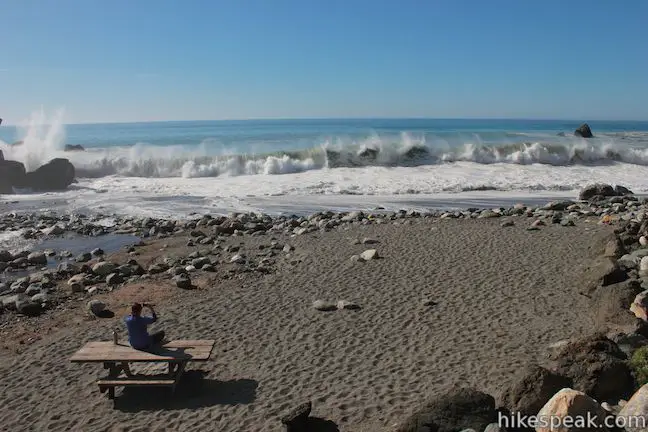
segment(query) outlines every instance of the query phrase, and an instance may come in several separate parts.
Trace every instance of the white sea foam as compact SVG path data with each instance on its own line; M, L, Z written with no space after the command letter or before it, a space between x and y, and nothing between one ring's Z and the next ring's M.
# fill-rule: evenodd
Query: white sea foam
M589 140L572 137L544 137L546 142L520 142L514 140L531 137L524 134L510 134L512 140L486 146L479 136L463 137L460 144L405 133L388 139L374 134L359 142L331 139L305 150L267 154L241 154L206 142L198 146L153 146L141 143L129 147L91 148L84 152L63 152L65 131L61 124L61 112L49 119L40 112L27 122L22 130L23 146L1 145L6 157L24 162L29 170L54 157L68 157L76 167L79 183L60 193L21 195L11 196L33 209L51 208L72 211L164 216L188 215L192 212L277 211L320 209L324 206L350 208L382 205L387 207L428 206L449 201L491 199L492 204L509 201L510 197L529 198L565 196L574 198L581 187L596 181L625 185L639 193L648 193L648 151L645 133L613 134Z

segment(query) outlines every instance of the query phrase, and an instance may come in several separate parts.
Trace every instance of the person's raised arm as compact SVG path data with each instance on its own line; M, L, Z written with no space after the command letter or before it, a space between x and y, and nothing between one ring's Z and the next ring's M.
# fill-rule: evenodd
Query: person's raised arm
M151 317L150 322L153 323L157 321L157 315L152 305L146 304L145 306L149 309L151 313Z

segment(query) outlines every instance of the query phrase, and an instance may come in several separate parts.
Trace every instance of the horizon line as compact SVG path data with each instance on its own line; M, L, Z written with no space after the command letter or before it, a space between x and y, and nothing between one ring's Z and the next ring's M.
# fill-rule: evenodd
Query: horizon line
M449 120L453 121L460 120L487 121L534 121L588 123L595 122L648 122L648 119L641 120L635 119L612 119L594 118L587 120L580 120L572 118L526 117L425 117L407 116L403 117L365 116L359 116L355 117L265 117L209 119L177 120L159 120L137 121L99 121L68 123L62 123L69 126L84 125L118 125L139 124L162 123L185 123L208 122L243 122L266 121L299 121L342 120ZM20 124L12 123L1 123L0 127L5 126L21 126Z

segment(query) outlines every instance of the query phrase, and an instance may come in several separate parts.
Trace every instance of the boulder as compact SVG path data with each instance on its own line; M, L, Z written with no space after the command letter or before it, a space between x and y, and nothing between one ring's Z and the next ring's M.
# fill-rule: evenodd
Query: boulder
M26 170L24 165L20 162L1 159L0 162L0 194L13 194L13 187L24 187L26 180Z
M618 259L619 258L626 254L626 250L623 242L620 237L616 237L609 241L606 245L604 252L604 256L606 257Z
M536 432L553 432L582 431L597 430L603 432L610 429L605 428L605 419L609 414L600 406L598 402L586 394L582 392L569 388L564 388L555 394L541 409L537 414L537 421L547 424L539 424L536 428ZM595 429L587 426L587 419L594 419L599 427ZM556 425L560 421L564 421L564 424Z
M27 256L27 259L30 264L37 265L46 265L47 263L47 258L43 252L36 251L31 253Z
M620 266L618 262L607 257L599 257L592 262L588 267L585 274L588 276L588 281L586 284L585 291L590 294L600 287L603 287L626 281L628 278L627 272Z
M583 392L600 401L617 401L622 398L630 397L634 389L635 382L627 362L627 356L612 340L601 334L594 334L568 343L550 357L555 361L554 373L573 379L573 389Z
M66 146L65 144L64 151L66 152L81 151L85 151L85 148L81 145L71 145L67 144Z
M578 127L574 132L574 135L579 137L588 138L592 138L593 136L590 126L586 123L584 123Z
M635 300L638 294L642 292L641 284L638 280L632 279L627 280L627 281L607 286L595 291L593 298L598 310L597 319L599 325L604 326L608 324L614 324L623 326L628 325L632 325L636 319L631 311L631 306Z
M401 432L453 432L465 429L472 429L476 431L483 431L489 424L497 422L497 414L495 408L495 401L492 396L471 388L456 388L429 401L420 409L406 420L396 431Z
M68 159L60 158L55 158L32 172L27 173L25 185L35 191L51 191L64 190L75 181L75 168Z
M519 372L513 384L504 390L499 399L499 406L504 407L513 413L519 413L526 416L536 415L543 406L559 391L564 388L572 386L572 380L566 377L550 371L538 365L530 365Z
M648 430L648 383L637 390L628 402L622 407L617 416L619 423L625 425L625 429L630 432L640 432Z
M93 273L98 275L101 276L107 276L114 272L117 267L115 264L109 262L103 261L102 262L96 263L92 268Z
M616 192L612 186L608 184L599 183L595 183L584 187L579 194L579 201L586 201L596 196L611 197L616 196Z

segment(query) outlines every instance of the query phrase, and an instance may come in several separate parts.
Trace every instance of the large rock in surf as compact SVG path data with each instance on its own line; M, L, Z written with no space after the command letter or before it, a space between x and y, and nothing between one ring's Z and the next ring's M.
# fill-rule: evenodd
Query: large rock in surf
M71 162L67 159L61 158L55 158L34 171L26 174L26 186L36 191L50 191L63 190L73 183L75 178L75 169Z
M613 186L609 184L599 183L594 183L596 184L591 184L584 187L579 194L579 200L584 201L588 201L597 197L605 198L609 197L618 196L633 195L632 191L625 187L620 185Z
M590 126L586 123L585 123L580 126L574 131L574 135L579 137L588 138L592 138L593 136Z
M2 154L0 152L0 194L13 194L13 187L20 187L24 185L26 180L26 169L22 163L15 161L5 160Z
M79 151L85 151L85 148L81 145L68 145L70 144L66 145L65 144L64 151L68 152Z

